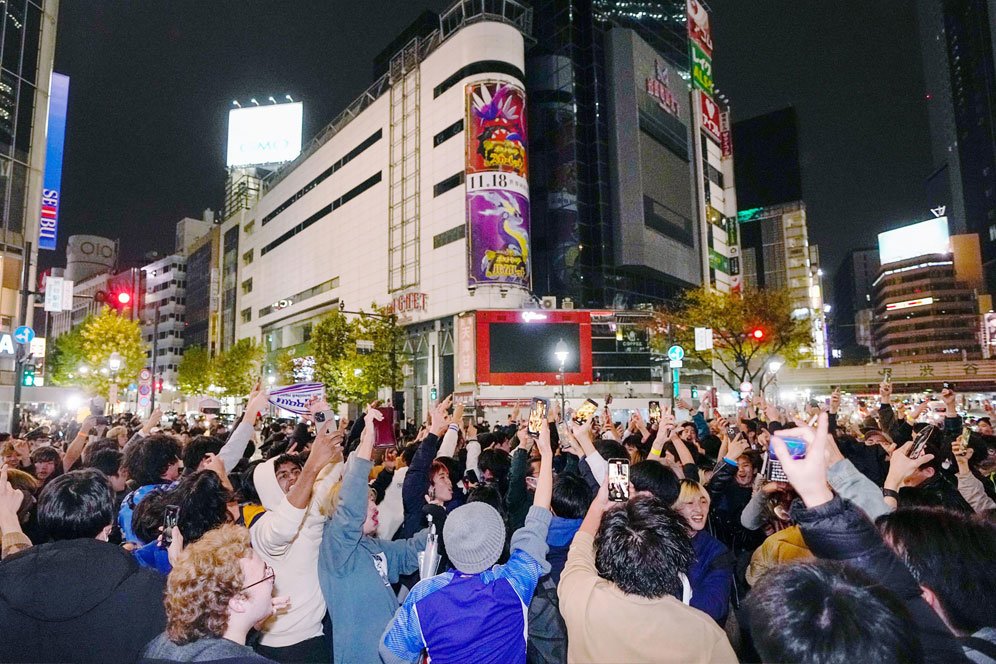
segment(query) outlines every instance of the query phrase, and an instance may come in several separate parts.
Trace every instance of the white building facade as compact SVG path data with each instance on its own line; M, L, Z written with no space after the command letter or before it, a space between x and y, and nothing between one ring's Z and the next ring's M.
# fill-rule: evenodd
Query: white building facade
M186 284L186 258L181 255L170 255L143 267L145 288L141 311L142 333L146 348L147 366L151 370L155 380L162 380L164 392L176 385L177 368L182 358L183 349L184 315Z
M486 271L468 245L468 180L489 180L471 187L488 188L492 174L470 170L465 130L471 104L491 101L493 108L524 120L524 32L528 32L529 10L509 0L500 7L502 14L475 14L481 7L458 5L440 17L440 29L424 39L414 40L391 60L389 71L322 133L301 156L269 180L255 207L226 219L221 229L222 238L238 227L236 309L236 337L261 339L270 363L277 353L308 342L313 324L341 304L351 311L394 303L409 336L406 360L413 370L409 382L418 387L407 394L416 412L428 397L430 384L442 393L459 390L453 359L458 350L455 330L457 314L480 309L517 309L529 301L528 186L512 171L496 173L494 180L512 184L487 194L506 201L505 211L524 227L520 243L506 253L496 246ZM468 97L470 84L490 86L491 100ZM515 92L499 100L495 91L504 86ZM488 283L485 272L510 279ZM524 148L510 159L525 160Z

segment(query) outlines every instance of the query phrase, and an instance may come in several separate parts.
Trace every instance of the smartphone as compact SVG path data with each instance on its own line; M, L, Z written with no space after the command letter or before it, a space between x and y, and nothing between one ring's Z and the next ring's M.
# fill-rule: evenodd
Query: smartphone
M396 441L394 431L395 409L389 405L385 407L378 407L377 409L384 417L380 420L374 422L375 436L375 448L389 448L396 447Z
M178 523L179 506L175 505L169 505L165 507L163 519L162 548L168 548L172 541L172 530Z
M574 422L581 426L587 423L598 410L598 403L590 399L588 399L580 405L573 415Z
M610 501L621 502L629 500L629 460L624 458L614 458L608 460L608 493Z
M106 416L101 415L95 417L95 426L109 426L110 422L110 418Z
M890 384L892 380L891 372L887 372L883 377L883 383Z
M784 471L782 464L774 454L769 454L765 468L765 476L768 481L773 481L788 482L789 480ZM796 459L804 458L806 451L806 444L804 440L798 438L780 437L785 443L791 458Z
M656 424L660 421L661 417L661 409L659 401L651 400L648 407L649 421L652 424Z
M531 402L530 412L528 420L527 431L531 436L538 437L543 426L546 426L547 412L549 408L549 400L538 397L534 397Z
M927 442L932 436L936 428L932 425L927 425L915 436L913 444L908 453L908 457L912 459L916 459L923 455L925 451Z
M607 406L611 404L612 402L612 396L611 394L607 394L605 400L605 402Z
M737 436L740 432L738 425L732 424L727 426L727 432L728 436L731 440Z
M559 446L562 451L569 451L572 446L568 436L570 435L565 422L562 421L557 424L559 441Z

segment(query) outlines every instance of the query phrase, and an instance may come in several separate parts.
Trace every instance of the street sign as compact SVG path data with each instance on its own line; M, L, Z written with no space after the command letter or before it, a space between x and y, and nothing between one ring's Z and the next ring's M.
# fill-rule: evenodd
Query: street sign
M677 345L673 345L668 349L667 354L668 358L673 362L675 361L679 362L683 359L685 354L684 350L681 346Z
M710 328L695 327L695 350L698 351L708 350L713 348L713 330Z
M678 369L683 367L683 361L681 360L670 360L669 363L669 368L672 369Z
M671 373L672 383L672 397L676 399L680 396L680 373L678 369L672 369Z
M147 368L143 368L139 374L139 380L144 383L151 381L152 375L151 371Z
M19 344L30 344L35 337L35 332L31 327L25 326L20 326L15 331L13 337Z
M63 279L59 277L48 276L45 281L44 311L49 312L61 312L63 309Z

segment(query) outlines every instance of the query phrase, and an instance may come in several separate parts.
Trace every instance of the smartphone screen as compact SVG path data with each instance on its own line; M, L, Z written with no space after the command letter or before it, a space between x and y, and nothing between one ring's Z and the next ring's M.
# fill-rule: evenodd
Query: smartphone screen
M162 547L166 548L172 543L172 529L177 525L179 510L179 506L175 505L169 505L165 508L163 520Z
M727 434L731 440L739 434L739 429L738 425L733 424L727 426Z
M608 459L608 488L609 500L617 502L622 502L629 499L629 460L621 458Z
M934 425L927 425L916 435L913 444L908 453L909 458L914 459L919 458L925 451L926 445L935 430Z
M588 399L578 407L574 414L574 420L577 424L582 425L592 418L592 417L597 411L598 405L594 400Z
M649 406L648 410L649 418L649 422L652 424L656 424L660 421L661 415L661 409L659 401L649 401Z
M542 428L546 423L549 401L545 398L535 397L532 399L528 423L528 433L537 438Z
M377 409L384 417L380 420L374 422L375 436L375 448L389 448L396 447L396 441L394 433L394 427L395 413L394 408L390 406L378 407Z

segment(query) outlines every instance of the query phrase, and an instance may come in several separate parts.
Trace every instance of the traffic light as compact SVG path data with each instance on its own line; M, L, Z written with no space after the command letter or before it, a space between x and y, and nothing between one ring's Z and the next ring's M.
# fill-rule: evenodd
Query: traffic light
M118 305L125 306L129 305L131 301L131 294L126 291L122 291L117 293L115 297L116 302Z
M751 335L756 341L760 341L764 339L765 334L764 330L759 327L752 330Z
M111 292L101 290L94 293L94 301L100 304L106 304L115 309L121 311L126 311L130 309L133 296L131 292L125 289L116 289Z
M35 385L35 364L24 364L22 371L22 386L26 386L30 387Z
M692 399L697 399L698 397L698 388L696 385L692 385L690 389L690 395Z
M436 386L431 386L430 391L430 400L431 402L435 402L437 400L438 396L438 391Z

